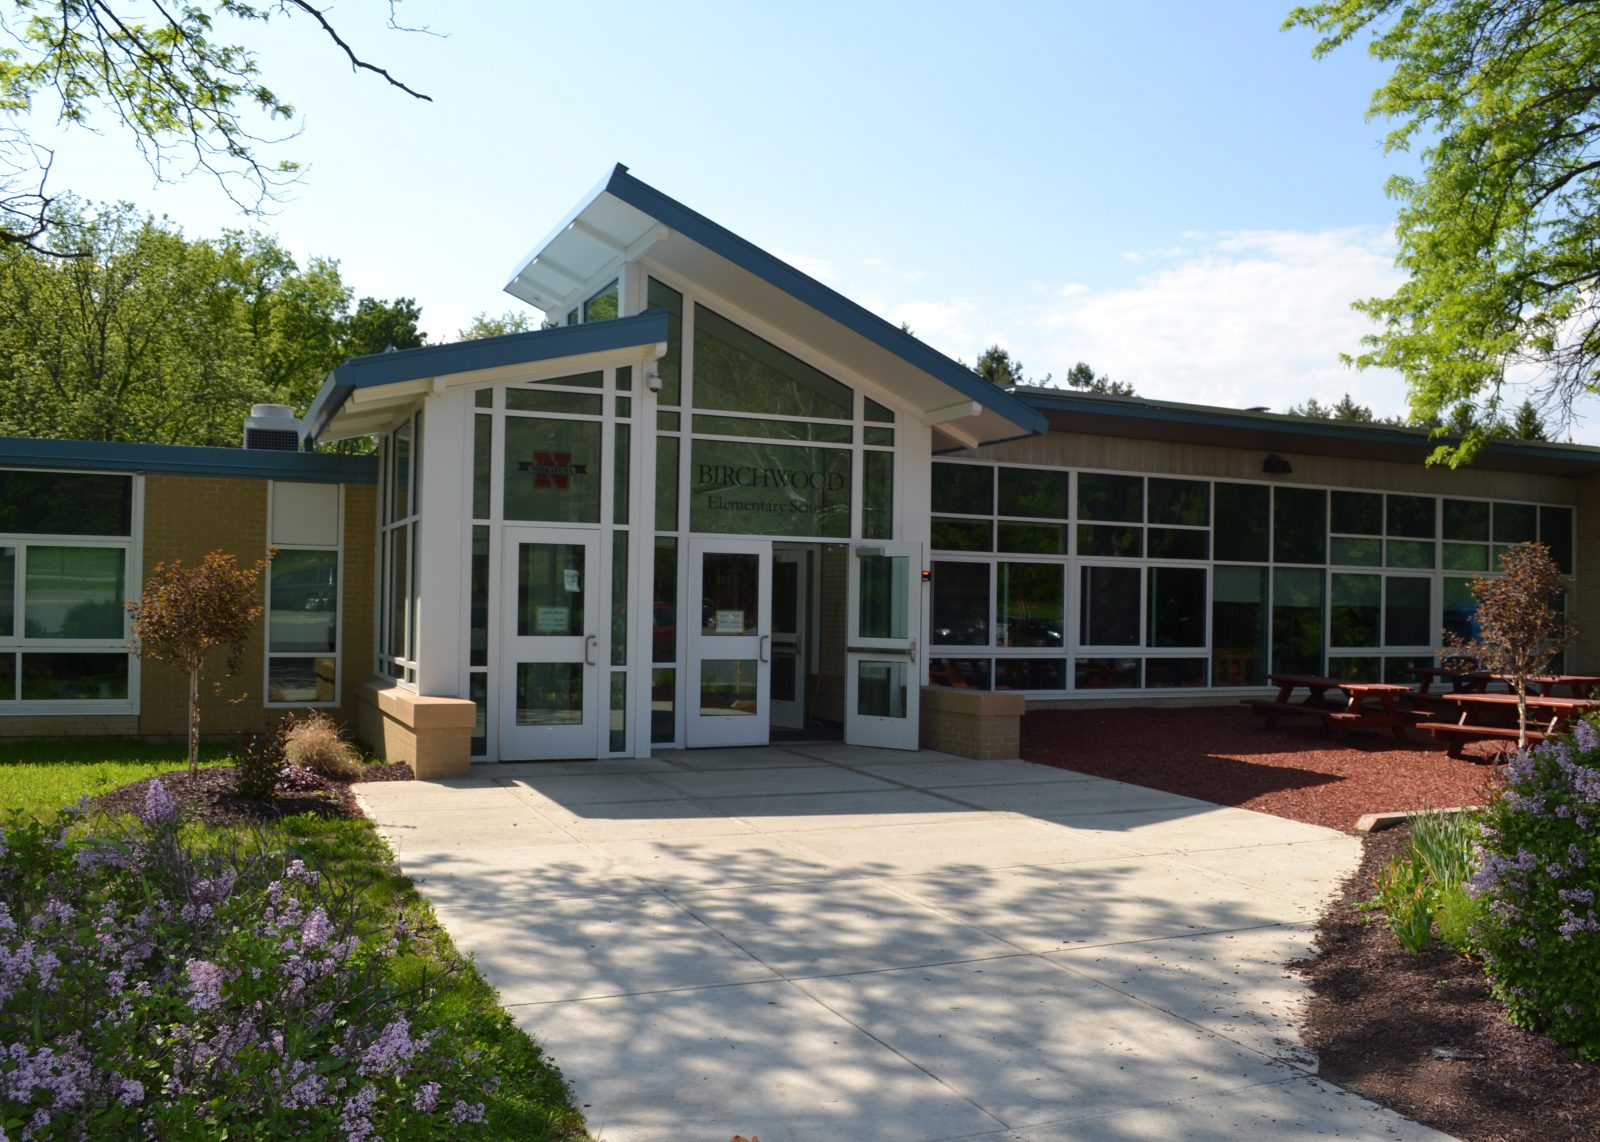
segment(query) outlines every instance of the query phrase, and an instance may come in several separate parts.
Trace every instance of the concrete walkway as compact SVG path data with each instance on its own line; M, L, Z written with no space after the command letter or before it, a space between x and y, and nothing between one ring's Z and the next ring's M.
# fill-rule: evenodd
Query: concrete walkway
M470 781L363 785L360 795L462 951L471 953L510 1011L564 1069L595 1132L609 1142L725 1142L737 1132L769 1142L982 1140L1028 1142L1131 1139L1446 1138L1314 1078L1315 1063L1293 1030L1303 987L1283 965L1306 954L1317 908L1358 860L1358 841L1330 830L1035 765L821 745L766 749L668 752L647 760L488 766Z

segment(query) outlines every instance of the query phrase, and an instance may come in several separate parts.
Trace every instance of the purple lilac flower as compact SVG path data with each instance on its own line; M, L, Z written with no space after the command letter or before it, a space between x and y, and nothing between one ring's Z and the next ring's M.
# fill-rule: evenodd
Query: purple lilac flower
M1579 749L1588 752L1600 749L1600 731L1597 731L1594 725L1587 721L1579 721L1574 729L1574 736Z
M341 1114L341 1125L346 1132L348 1142L377 1142L373 1125L369 1119L377 1099L377 1088L371 1084L365 1084L357 1094L345 1100Z
M124 1106L131 1106L143 1101L145 1094L145 1089L142 1083L129 1079L121 1079L119 1086L119 1099Z
M475 1103L469 1103L458 1099L452 1107L449 1113L449 1119L452 1123L463 1124L481 1124L485 1119L485 1104L481 1102Z
M438 1097L441 1087L438 1082L430 1081L424 1083L414 1096L412 1104L414 1109L424 1113L432 1113L437 1109Z
M152 779L147 791L143 811L138 815L147 824L161 824L175 822L178 815L176 805L158 778Z
M402 1016L386 1026L377 1039L367 1048L358 1067L358 1073L364 1076L393 1072L398 1075L406 1073L413 1058L426 1044L426 1039L412 1039L407 1020Z
M335 929L325 910L319 907L312 912L303 925L301 932L301 944L304 949L311 950L322 947L335 933Z
M224 971L217 965L204 960L190 959L185 968L191 993L189 1004L194 1011L206 1010L219 1005L221 998L221 989L224 982Z

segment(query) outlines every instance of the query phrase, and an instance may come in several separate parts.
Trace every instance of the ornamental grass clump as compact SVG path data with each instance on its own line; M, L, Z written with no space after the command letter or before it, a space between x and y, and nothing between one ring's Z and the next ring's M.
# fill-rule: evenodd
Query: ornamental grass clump
M357 776L361 770L361 755L359 749L345 739L338 725L324 713L316 712L287 723L282 732L284 753L291 764L328 777L349 778Z
M1518 752L1507 767L1505 789L1487 810L1484 823L1482 866L1471 886L1486 910L1475 928L1493 993L1506 1004L1509 1019L1518 1026L1545 1031L1586 1059L1600 1059L1600 889L1600 732L1589 722L1580 722L1571 737L1547 740L1531 751Z
M443 960L401 919L379 931L360 930L357 894L267 843L265 834L230 834L198 843L180 831L177 809L159 781L153 781L139 823L116 835L91 836L68 811L49 824L13 815L0 832L0 1130L7 1139L290 1137L353 1140L485 1137L485 1099L497 1085L470 1051L461 1048L447 1014L437 1009Z

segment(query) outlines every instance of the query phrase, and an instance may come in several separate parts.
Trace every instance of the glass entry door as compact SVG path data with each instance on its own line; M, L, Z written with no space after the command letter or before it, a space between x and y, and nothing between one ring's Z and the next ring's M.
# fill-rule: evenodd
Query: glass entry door
M779 549L773 552L771 678L771 725L788 729L804 729L806 722L805 709L807 602L807 550Z
M689 748L765 744L769 739L772 642L771 597L772 551L770 541L708 538L690 540L690 592L689 683L686 699L686 744Z
M502 572L502 657L500 707L500 756L506 760L593 758L600 753L600 680L609 655L600 621L603 586L598 532L540 528L506 528Z
M853 547L849 575L845 739L848 744L914 750L919 746L920 678L917 637L921 624L921 544L885 543Z

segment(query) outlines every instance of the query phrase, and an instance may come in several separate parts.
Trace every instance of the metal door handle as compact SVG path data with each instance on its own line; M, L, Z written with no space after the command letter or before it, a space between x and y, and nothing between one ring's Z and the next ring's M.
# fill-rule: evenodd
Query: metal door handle
M760 636L758 643L758 657L762 663L770 662L770 657L769 648L771 640L771 634L764 634Z
M598 648L598 636L591 634L585 637L584 655L585 665L592 667L598 665L592 653Z
M909 641L908 654L909 659L912 664L916 664L917 660L917 641L914 639Z

